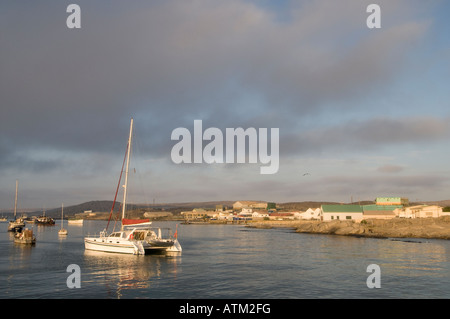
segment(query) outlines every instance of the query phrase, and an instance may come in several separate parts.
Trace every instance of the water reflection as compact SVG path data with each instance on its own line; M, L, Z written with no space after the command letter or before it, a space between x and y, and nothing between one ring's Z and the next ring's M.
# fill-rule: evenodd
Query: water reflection
M400 242L390 243L380 248L379 253L379 258L389 262L384 262L385 273L391 275L417 277L430 276L445 276L445 264L447 261L447 253L445 247L436 242L414 242Z
M106 289L108 297L121 298L126 290L146 289L151 288L161 276L170 274L176 277L177 271L177 266L181 261L181 253L170 253L140 256L124 254L118 254L88 250L84 251L84 259L85 267L91 269L88 280L83 277L83 284L94 284L97 286L103 283Z
M14 245L12 234L0 228L0 297L13 298L202 298L411 298L450 298L450 241L422 239L416 241L408 239L382 239L304 234L300 234L286 229L250 229L228 225L185 225L178 227L184 256L153 255L137 256L98 252L85 250L83 240L87 233L96 233L105 227L105 222L89 221L83 227L68 225L69 235L64 239L59 238L57 233L60 227L33 227L37 235L36 247ZM368 289L366 283L368 274L366 270L369 264L378 264L381 268L381 289ZM78 264L81 270L81 289L70 289L65 285L69 274L66 270L69 264Z

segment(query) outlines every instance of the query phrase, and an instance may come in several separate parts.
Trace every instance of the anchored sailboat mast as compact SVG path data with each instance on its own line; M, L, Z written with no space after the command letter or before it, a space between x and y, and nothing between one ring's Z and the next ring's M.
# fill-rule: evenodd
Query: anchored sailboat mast
M16 184L15 197L14 215L14 221L16 218L17 207L18 193L18 180L16 180Z
M130 126L130 130L128 142L127 159L125 174L125 184L123 185L124 189L123 199L122 208L122 221L125 217L127 192L128 180L129 164L130 160L131 146L132 137L133 123L133 117L131 120ZM122 225L122 231L123 229L123 223Z

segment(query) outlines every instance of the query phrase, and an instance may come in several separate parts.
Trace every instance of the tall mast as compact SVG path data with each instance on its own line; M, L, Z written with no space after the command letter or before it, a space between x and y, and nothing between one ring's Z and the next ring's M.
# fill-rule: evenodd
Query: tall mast
M131 120L130 126L130 130L128 142L127 153L127 161L125 173L125 184L123 185L124 189L123 201L122 208L122 220L125 218L126 204L127 191L128 181L128 175L130 158L131 148L132 135L133 125L133 117ZM123 223L122 225L122 230L123 228Z
M16 180L16 186L15 199L14 214L14 219L16 219L17 205L18 189L18 180Z

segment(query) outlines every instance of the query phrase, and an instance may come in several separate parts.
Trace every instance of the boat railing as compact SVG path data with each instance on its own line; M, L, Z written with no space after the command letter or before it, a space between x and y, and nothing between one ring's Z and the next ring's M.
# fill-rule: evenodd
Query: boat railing
M152 227L151 229L157 234L158 238L162 238L162 231L164 231L165 232L165 236L171 239L175 238L173 232L172 233L172 228L166 227Z
M92 237L101 238L108 237L108 233L107 233L106 229L101 231L98 233L94 233L92 236L91 233L87 233L87 237Z

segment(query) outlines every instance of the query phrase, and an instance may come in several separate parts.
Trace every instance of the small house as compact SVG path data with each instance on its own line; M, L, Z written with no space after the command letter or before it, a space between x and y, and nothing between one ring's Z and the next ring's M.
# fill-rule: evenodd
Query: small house
M260 212L261 211L256 211L252 213L252 218L255 219L262 219L267 218L269 217L269 213L265 212L266 211Z
M313 219L320 219L321 217L321 210L320 208L312 209L314 208L309 208L304 212L298 212L294 213L295 218L298 219L312 220Z

